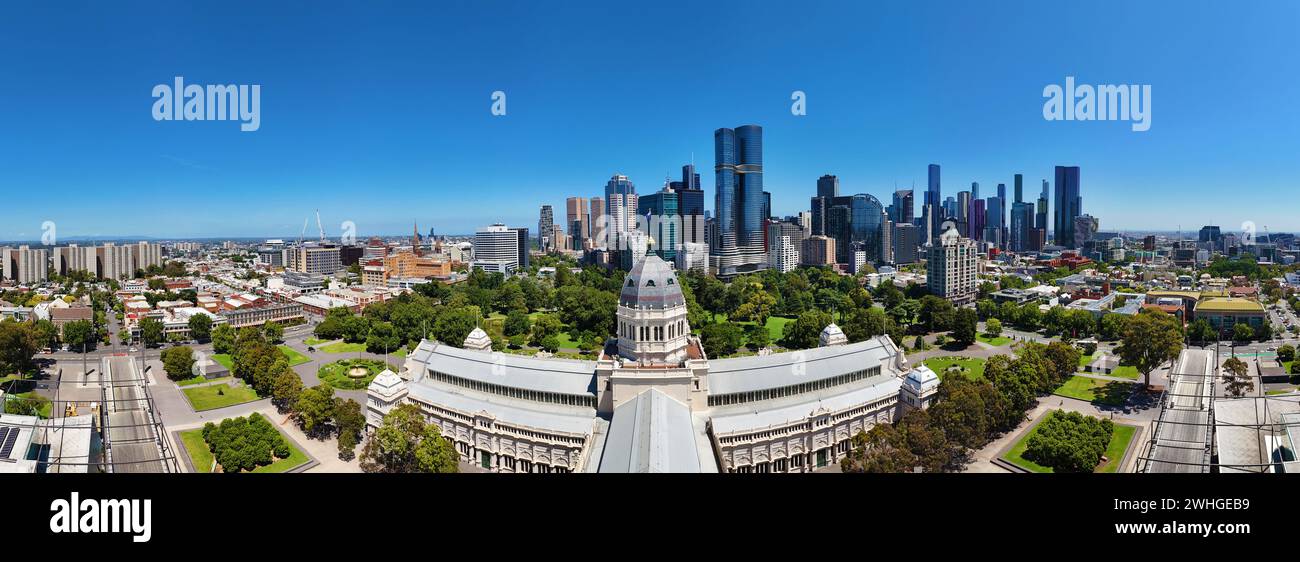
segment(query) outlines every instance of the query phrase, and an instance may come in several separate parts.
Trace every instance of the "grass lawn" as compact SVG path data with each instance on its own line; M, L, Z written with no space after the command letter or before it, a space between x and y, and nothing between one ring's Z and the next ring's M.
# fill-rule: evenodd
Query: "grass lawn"
M1109 376L1134 380L1139 379L1140 375L1135 366L1119 365L1110 374Z
M994 346L1001 346L1009 344L1012 340L1008 337L1004 336L991 337L982 333L977 335L977 340Z
M352 343L338 342L318 348L321 351L328 353L342 353L359 352L364 351L366 347L364 343Z
M204 440L202 434L202 428L180 432L182 442L188 453L196 473L210 473L214 462L214 458L209 447Z
M985 360L977 358L966 358L951 356L949 357L938 357L925 360L924 364L942 378L948 368L954 365L960 366L967 377L973 380L981 379L983 375Z
M181 439L197 472L202 473L210 473L214 458L207 444L203 439L201 428L180 432ZM290 455L283 459L277 459L267 465L256 468L251 473L282 473L308 462L309 458L292 440L285 436L284 437L290 448Z
M310 358L295 350L286 345L279 345L278 347L281 351L289 360L290 366L294 366L307 363L311 361Z
M1093 472L1112 473L1117 471L1124 454L1137 429L1133 426L1115 424L1113 433L1104 455L1108 460ZM1029 437L1033 435L1039 428L1036 424L1032 431L1025 434L1002 459L1034 473L1054 473L1052 468L1040 465L1022 457L1027 449Z
M392 355L401 358L406 358L408 354L408 350L404 347L396 351L392 352Z
M177 382L177 386L190 386L207 382L222 383L227 383L231 381L233 377L223 377L211 379L201 376L198 376Z
M1097 354L1095 353L1091 355L1081 355L1078 366L1080 370L1086 368L1093 360L1097 358Z
M385 364L381 361L362 359L351 359L338 361L321 367L318 373L318 378L323 382L336 389L345 390L357 390L367 388L371 381L385 368ZM366 368L368 372L366 376L358 378L351 377L348 373L352 366L361 366ZM396 367L388 365L389 370L397 371Z
M242 385L233 387L226 383L207 386L202 386L183 389L183 392L195 411L203 411L240 404L258 400L259 396L253 389Z
M211 356L212 359L224 367L229 371L233 371L233 359L230 354L215 354Z
M313 337L304 340L304 344L310 346L315 346L336 340L325 340Z
M42 419L50 419L52 412L52 401L46 398L41 401L40 409L37 412L38 417ZM4 400L37 399L41 399L45 397L39 395L33 390L28 392L16 393L11 397L7 395ZM16 407L30 406L29 404L18 402L14 402Z
M1268 390L1265 394L1268 396L1282 395L1292 393L1297 390L1293 388L1291 389Z
M1125 403L1135 387L1133 383L1110 381L1075 375L1054 391L1055 395L1108 405L1121 405Z

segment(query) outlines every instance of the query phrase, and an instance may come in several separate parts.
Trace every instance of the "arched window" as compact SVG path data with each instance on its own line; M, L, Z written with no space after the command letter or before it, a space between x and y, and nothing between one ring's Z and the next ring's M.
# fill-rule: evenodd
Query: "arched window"
M649 280L647 280L646 285L648 287L652 287L656 286L653 279Z

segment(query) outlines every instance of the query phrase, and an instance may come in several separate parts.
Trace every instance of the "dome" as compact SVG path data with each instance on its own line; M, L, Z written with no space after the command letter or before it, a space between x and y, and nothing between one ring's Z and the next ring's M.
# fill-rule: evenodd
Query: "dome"
M490 350L492 342L487 333L477 326L466 338L463 343L462 347L466 349L483 350Z
M819 345L823 347L834 345L842 345L847 343L847 339L842 330L836 324L832 323L826 326L820 334L819 339Z
M637 263L627 275L619 299L619 305L631 308L639 308L660 309L685 306L685 300L676 276L671 266L655 254L648 254L643 260Z

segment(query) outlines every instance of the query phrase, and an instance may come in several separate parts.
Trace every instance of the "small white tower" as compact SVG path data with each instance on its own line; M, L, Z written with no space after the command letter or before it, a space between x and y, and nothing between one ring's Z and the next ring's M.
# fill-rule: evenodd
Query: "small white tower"
M838 345L844 345L848 343L847 338L839 327L835 324L831 323L824 328L819 337L819 346L822 347Z
M625 279L617 309L618 354L628 361L656 365L677 365L686 359L690 327L687 321L687 306L677 278L670 265L654 254L649 254L634 266Z
M476 327L465 339L462 346L465 349L480 351L491 351L492 339L480 328Z

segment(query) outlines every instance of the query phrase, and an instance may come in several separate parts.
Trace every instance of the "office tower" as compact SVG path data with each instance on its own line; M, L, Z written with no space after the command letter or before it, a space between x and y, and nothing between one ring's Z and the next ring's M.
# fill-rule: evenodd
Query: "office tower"
M838 263L851 264L854 250L866 251L867 260L872 264L888 262L892 249L889 245L890 232L887 231L888 216L879 200L867 193L831 198L824 235L834 239L836 243L836 259Z
M32 284L46 281L48 277L49 265L49 251L45 249L33 249L26 245L15 248L8 247L0 248L0 261L2 265L3 278L14 281L20 284Z
M959 231L963 236L970 237L970 226L972 193L969 191L960 191L957 195L957 199L952 214L955 218Z
M528 234L526 228L509 228L499 223L477 229L473 242L474 258L470 267L506 274L511 274L521 267L521 234L523 244L526 248ZM526 257L526 249L522 253Z
M1156 248L1156 237L1153 235L1148 235L1143 238L1143 251L1154 251Z
M682 167L682 180L679 185L676 181L673 186L678 198L678 212L681 218L681 242L687 243L705 244L705 204L704 193L700 185L699 176L693 164L689 164Z
M1036 203L1036 211L1034 229L1044 230L1044 234L1048 228L1047 219L1049 207L1049 185L1048 181L1044 179L1042 183L1042 188L1040 196Z
M1054 235L1056 244L1066 248L1079 248L1080 244L1074 239L1074 219L1082 213L1079 180L1079 167L1055 166L1055 208Z
M635 187L628 177L616 174L607 183L605 189L605 199L607 227L606 234L610 245L615 247L621 243L620 238L622 234L636 230L636 221L638 205Z
M1004 202L1003 197L991 197L981 202L985 203L985 219L982 231L982 240L999 248L1006 248L1003 219L1005 215L1003 208Z
M554 217L552 205L542 205L540 209L540 214L538 224L538 246L541 251L545 252L556 249L553 235Z
M669 185L661 191L640 197L638 215L645 217L644 231L651 237L652 243L651 250L666 261L674 261L678 247L682 242L682 228L678 195Z
M968 238L961 237L956 229L949 229L941 233L937 243L930 246L927 253L927 287L930 293L959 305L973 301L977 293L977 282L978 256L976 243Z
M803 237L811 236L811 226L812 222L811 217L811 212L807 211L800 211L797 216L797 222L802 227L803 233Z
M1092 240L1097 232L1099 226L1099 222L1097 218L1086 214L1075 216L1072 222L1072 226L1071 239L1074 244L1073 248L1083 248L1085 244Z
M1208 225L1201 228L1199 232L1198 241L1204 243L1210 243L1216 246L1222 239L1221 231L1219 226Z
M1000 182L997 189L998 212L995 226L999 229L998 244L1000 248L1005 247L1007 220L1006 214L1009 208L1009 202L1007 198L1006 185ZM994 218L986 218L986 224L994 224ZM993 208L989 205L990 213Z
M1016 252L1026 252L1032 249L1031 239L1034 223L1035 205L1023 202L1017 202L1012 205L1011 216L1009 250Z
M970 216L970 229L973 239L982 241L985 240L983 236L986 225L986 201L982 199L973 199L971 203L972 209ZM997 198L990 198L995 200Z
M910 264L918 261L918 248L920 244L920 230L914 223L894 223L893 228L892 242L893 246L893 264Z
M766 217L763 216L766 199L763 188L762 127L755 125L745 125L735 129L723 128L715 130L715 161L716 183L715 208L717 224L717 244L710 247L711 259L719 276L728 277L767 268L764 241Z
M582 250L584 240L590 237L590 212L588 199L581 197L568 197L566 201L566 225L571 241L568 249L577 250Z
M590 223L588 228L589 236L592 240L594 248L602 249L607 248L608 224L608 219L605 214L606 207L605 200L601 197L592 197L590 203Z
M836 261L836 243L834 239L826 236L815 235L804 240L800 255L802 265L815 266L833 265Z
M1014 174L1014 202L1016 203L1023 202L1023 174Z
M833 198L839 196L839 182L837 176L828 174L820 177L817 181L817 197Z
M896 223L914 223L914 211L913 190L908 190L896 190L893 195L891 220Z
M928 182L923 204L930 208L930 213L928 219L928 230L926 244L933 242L933 238L939 234L939 228L945 217L940 181L940 165L931 163L928 167Z

